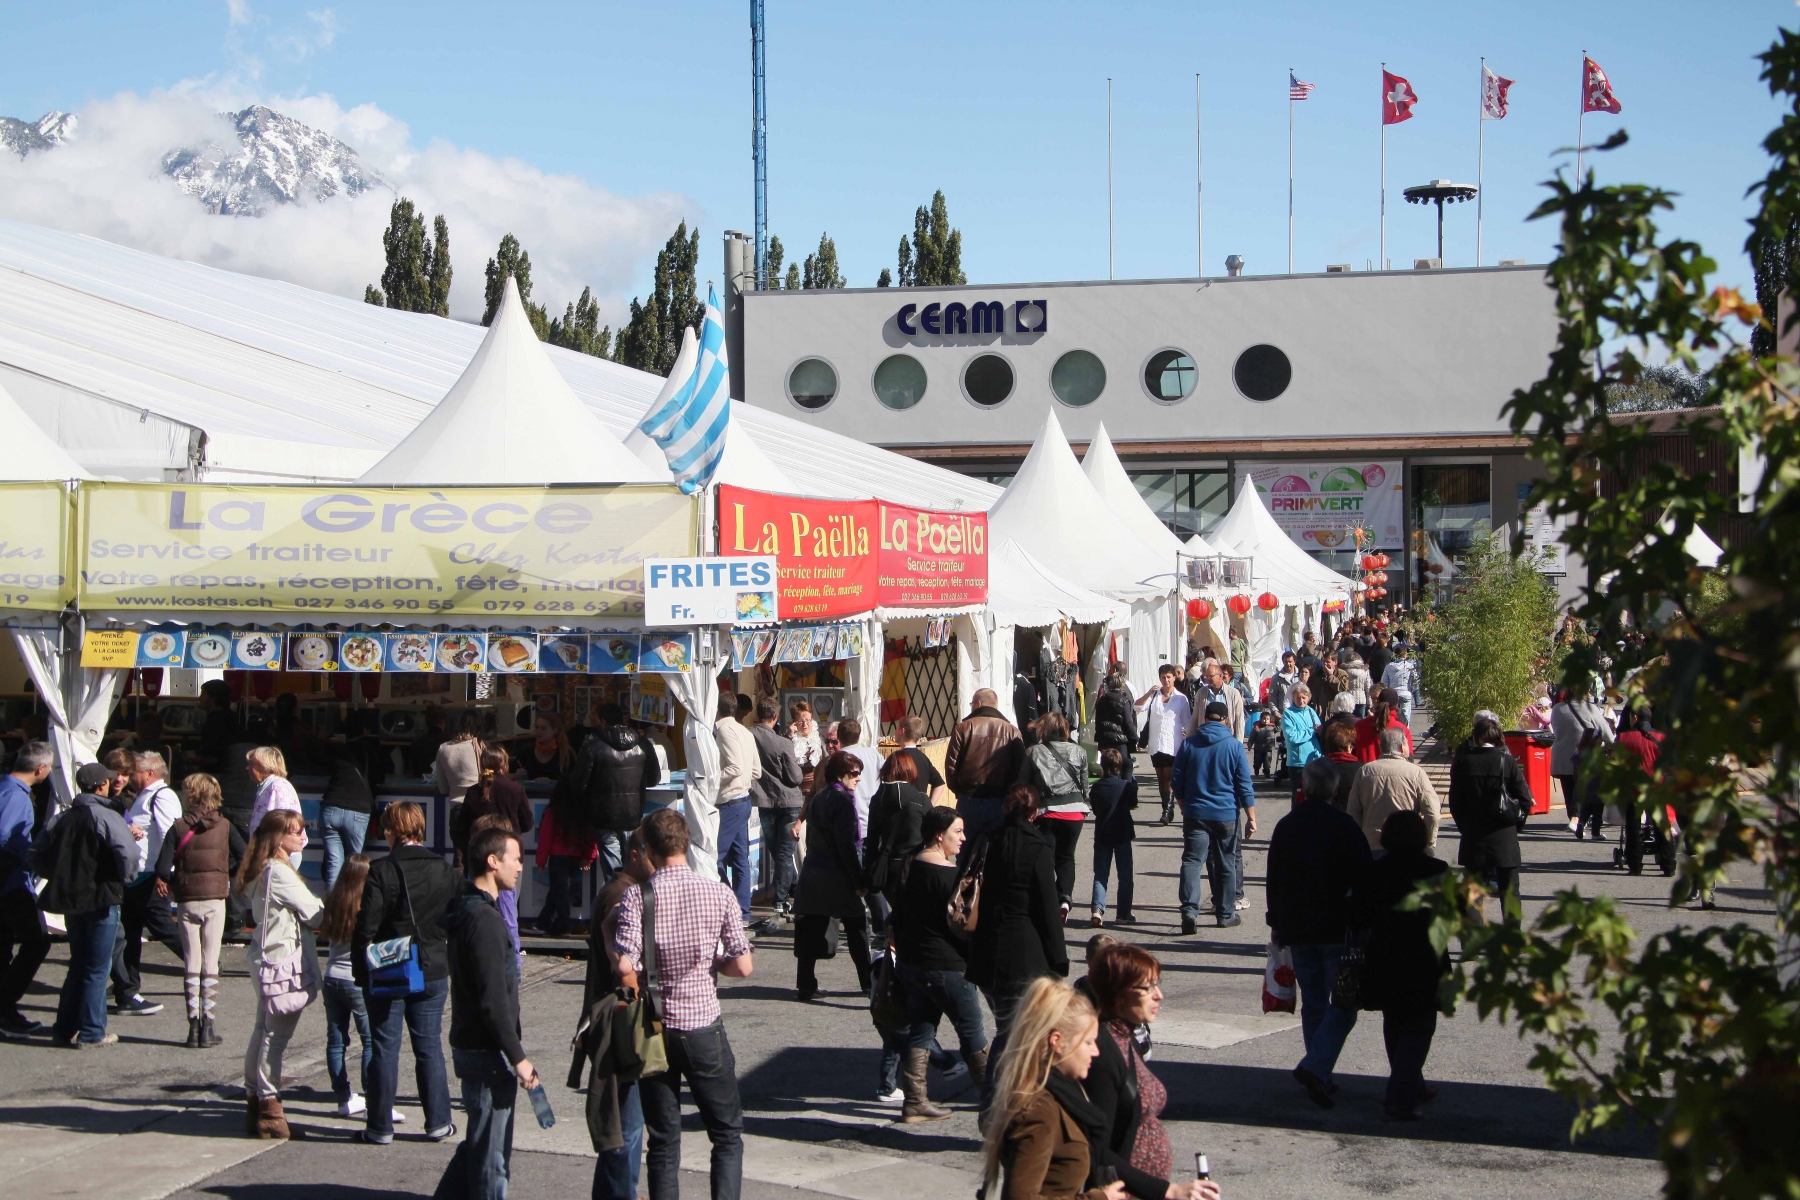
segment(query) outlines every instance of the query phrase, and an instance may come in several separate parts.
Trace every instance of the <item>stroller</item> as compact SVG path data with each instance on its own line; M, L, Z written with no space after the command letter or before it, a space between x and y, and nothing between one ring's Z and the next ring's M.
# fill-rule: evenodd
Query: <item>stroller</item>
M1642 843L1646 857L1653 856L1663 876L1672 876L1677 868L1676 846L1681 838L1673 809L1668 809L1667 814L1669 824L1667 832L1655 822L1650 812L1644 811L1635 814L1641 829ZM1613 852L1613 868L1621 870L1629 869L1627 847L1629 830L1621 812L1614 804L1606 807L1606 819L1616 824L1619 830L1617 843Z

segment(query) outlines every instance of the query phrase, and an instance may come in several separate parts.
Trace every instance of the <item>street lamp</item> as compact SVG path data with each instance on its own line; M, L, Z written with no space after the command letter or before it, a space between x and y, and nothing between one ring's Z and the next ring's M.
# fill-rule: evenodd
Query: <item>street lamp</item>
M1453 203L1468 201L1476 196L1477 188L1473 185L1455 183L1446 179L1438 179L1426 184L1406 188L1403 192L1406 202L1418 204L1435 203L1437 207L1437 256L1441 266L1443 259L1443 207L1446 201Z

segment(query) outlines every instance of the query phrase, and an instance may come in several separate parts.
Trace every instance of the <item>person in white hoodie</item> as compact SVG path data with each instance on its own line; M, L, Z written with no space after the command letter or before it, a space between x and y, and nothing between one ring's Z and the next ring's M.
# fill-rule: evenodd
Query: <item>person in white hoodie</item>
M1384 670L1381 682L1384 687L1391 689L1399 695L1401 703L1400 715L1402 723L1410 725L1414 703L1420 702L1418 661L1411 657L1409 644L1396 640L1392 647L1395 657Z

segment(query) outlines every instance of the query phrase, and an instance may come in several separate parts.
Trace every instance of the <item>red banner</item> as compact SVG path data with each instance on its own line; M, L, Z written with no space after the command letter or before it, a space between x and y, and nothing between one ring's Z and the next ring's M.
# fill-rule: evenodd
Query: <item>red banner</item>
M719 553L724 556L774 555L778 560L781 616L785 619L840 617L868 611L876 607L954 607L985 602L987 594L987 515L940 512L875 501L806 499L721 485L719 493Z

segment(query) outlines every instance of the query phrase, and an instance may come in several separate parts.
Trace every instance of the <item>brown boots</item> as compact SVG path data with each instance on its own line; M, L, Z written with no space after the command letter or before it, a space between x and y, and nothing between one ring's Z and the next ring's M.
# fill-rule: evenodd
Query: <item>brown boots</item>
M910 1124L941 1120L949 1117L951 1112L931 1104L927 1090L927 1073L929 1062L929 1049L907 1049L902 1066L901 1080L904 1097L901 1121Z
M246 1096L246 1132L248 1136L262 1140L288 1140L291 1135L281 1102L278 1096L258 1097Z
M985 1087L989 1056L989 1049L985 1048L979 1051L963 1055L975 1089L979 1094Z

